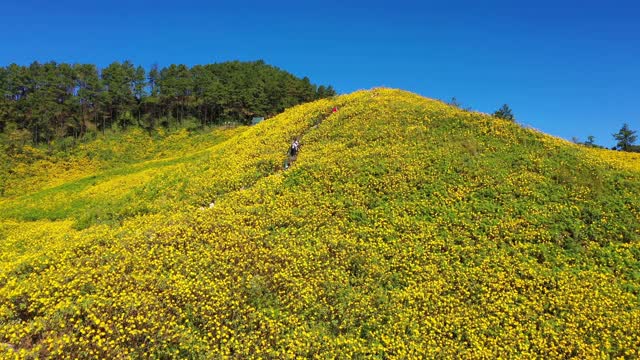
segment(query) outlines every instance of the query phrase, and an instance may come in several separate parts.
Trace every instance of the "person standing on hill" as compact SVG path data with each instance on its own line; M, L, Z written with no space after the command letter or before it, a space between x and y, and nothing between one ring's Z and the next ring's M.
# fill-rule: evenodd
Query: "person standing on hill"
M290 156L296 156L298 152L299 148L299 144L298 140L294 140L290 148Z

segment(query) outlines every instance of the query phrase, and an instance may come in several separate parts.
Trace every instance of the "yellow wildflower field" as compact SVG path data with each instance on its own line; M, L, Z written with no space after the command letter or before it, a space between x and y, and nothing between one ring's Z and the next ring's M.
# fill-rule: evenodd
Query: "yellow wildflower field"
M464 111L408 92L380 88L296 106L253 127L216 130L203 135L178 134L154 139L133 133L130 150L114 150L114 144L96 139L78 159L64 163L68 169L60 179L44 180L45 173L64 164L44 159L26 165L12 182L34 173L31 185L18 188L0 201L0 355L8 359L269 358L639 358L640 343L640 171L637 155L584 148L482 113ZM286 153L296 138L301 147L294 159ZM108 165L129 153L137 161Z

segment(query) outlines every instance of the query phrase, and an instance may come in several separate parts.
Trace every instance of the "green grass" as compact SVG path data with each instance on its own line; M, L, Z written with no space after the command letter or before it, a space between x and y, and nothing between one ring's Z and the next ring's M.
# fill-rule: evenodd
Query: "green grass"
M0 212L4 218L26 221L76 219L79 230L94 224L103 223L116 224L127 217L145 213L149 210L145 204L154 202L154 198L161 191L154 186L168 186L164 182L156 183L158 179L169 179L173 170L181 166L203 167L216 150L216 145L227 140L229 136L211 133L208 137L198 133L190 137L182 144L175 144L172 134L165 138L157 139L154 145L159 153L134 153L134 147L129 144L129 152L125 158L114 159L110 162L106 160L112 157L112 148L134 136L147 137L144 133L136 130L132 134L126 133L112 135L105 141L102 149L90 143L91 150L77 149L80 155L73 153L61 154L49 161L55 163L68 163L78 156L86 156L90 153L92 158L100 158L100 168L93 174L71 179L58 185L44 186L21 196L16 196L7 201L0 203ZM95 194L90 189L112 183L119 186L107 187ZM171 157L164 155L168 149L172 149ZM238 130L229 130L230 134L237 134ZM36 178L36 182L47 183Z
M637 357L640 346L640 287L640 163L634 155L585 148L481 113L467 112L399 90L374 89L295 107L256 126L219 132L163 134L155 138L126 132L89 143L75 153L30 161L9 181L34 180L0 201L0 342L13 344L25 353L17 357L56 358L66 355L108 358L316 357L325 358L484 358L507 357L578 358ZM283 169L290 143L299 137L302 148L291 168ZM45 178L58 168L64 176L58 179Z

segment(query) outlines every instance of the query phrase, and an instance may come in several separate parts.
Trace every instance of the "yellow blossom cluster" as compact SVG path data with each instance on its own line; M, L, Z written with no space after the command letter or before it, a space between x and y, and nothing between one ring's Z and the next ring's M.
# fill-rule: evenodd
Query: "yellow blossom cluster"
M173 141L175 158L150 153L129 164L34 190L0 202L0 354L5 358L106 359L179 358L637 358L640 352L640 170L617 153L587 150L485 114L464 111L400 90L374 89L298 106L250 128L221 130L209 146L191 146L188 134L182 134L185 147ZM285 169L288 147L297 138L301 148L295 160ZM91 144L97 154L102 145Z

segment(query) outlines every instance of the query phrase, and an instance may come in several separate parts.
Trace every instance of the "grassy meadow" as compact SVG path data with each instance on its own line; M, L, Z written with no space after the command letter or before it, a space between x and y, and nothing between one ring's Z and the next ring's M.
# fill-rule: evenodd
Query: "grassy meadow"
M481 113L465 111L400 90L374 89L298 105L255 126L228 127L193 133L185 130L151 135L138 129L102 136L59 155L27 146L10 159L11 168L4 171L4 196L0 197L0 357L9 359L250 358L640 358L640 154L587 148ZM287 151L294 138L302 144L296 160L286 170Z

